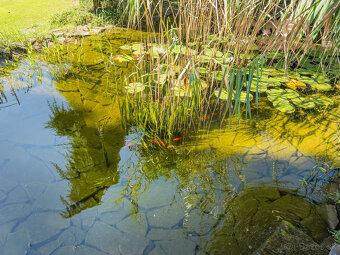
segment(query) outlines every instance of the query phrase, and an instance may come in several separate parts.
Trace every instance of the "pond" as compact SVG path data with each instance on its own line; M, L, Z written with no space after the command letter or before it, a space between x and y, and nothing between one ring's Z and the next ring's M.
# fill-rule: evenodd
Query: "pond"
M56 50L34 59L28 57L1 79L0 132L0 254L7 254L258 254L272 254L265 251L278 249L272 242L278 227L285 223L304 234L297 244L313 245L317 254L328 254L319 244L329 236L327 221L324 210L329 201L330 178L338 173L332 164L339 161L337 132L338 128L336 107L324 113L312 113L296 119L261 102L257 114L258 122L234 122L230 127L213 124L208 129L202 129L187 139L176 139L171 148L165 148L159 144L146 142L140 129L132 126L127 132L123 129L117 90L131 70L130 64L123 61L109 67L103 56L109 57L118 53L127 40L135 40L134 35L117 30L100 37L94 37L70 42L70 52L82 52L70 56L68 62L56 61L59 55ZM285 250L295 249L296 242Z

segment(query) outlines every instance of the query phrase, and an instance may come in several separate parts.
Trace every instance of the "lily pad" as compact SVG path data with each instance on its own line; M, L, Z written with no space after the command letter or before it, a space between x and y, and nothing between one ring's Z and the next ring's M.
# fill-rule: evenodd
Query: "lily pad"
M176 45L171 51L171 53L175 54L192 55L196 55L197 53L197 51L190 48L188 48L182 45Z
M335 104L334 103L333 100L323 95L317 94L315 94L310 97L311 101L312 100L317 104L326 106L331 105Z
M218 99L218 97L222 100L228 100L229 96L229 93L224 89L221 90L221 95L220 93L220 89L216 89L214 92L214 94ZM235 97L235 93L233 93L232 98L233 101Z
M315 107L315 104L313 100L305 98L294 98L290 100L297 106L301 107L305 109L311 109Z
M241 91L240 97L240 101L243 103L246 102L247 97L247 93L245 91ZM248 95L249 97L249 101L252 101L253 100L253 96L250 92Z
M200 74L206 74L208 72L207 68L203 67L198 67L197 70Z
M126 57L121 55L114 55L114 57L113 55L111 59L114 61L123 62L125 62L129 61L131 60Z
M212 78L218 81L222 81L223 79L223 71L213 71L212 74Z
M306 87L306 84L304 82L298 81L293 79L286 83L286 86L294 90L298 89L296 88L301 88Z
M228 100L229 96L229 93L224 89L223 88L220 95L220 99L223 100ZM247 94L245 91L241 91L240 96L240 100L242 103L246 102ZM215 96L218 97L220 92L220 89L218 89L214 91ZM249 94L249 101L251 101L253 100L253 96L250 92ZM232 100L235 100L236 94L234 90L232 97Z
M146 52L141 50L137 50L139 51L133 51L133 55L138 56L146 54Z
M295 112L295 107L291 104L290 104L288 100L282 99L280 99L274 102L273 103L274 108L275 108L282 112L287 113L291 113Z
M266 91L268 99L269 100L272 102L274 102L277 100L283 99L284 100L296 98L298 98L300 97L298 93L290 89L284 89L276 88L278 89L274 89L268 90Z
M255 81L253 80L252 84L251 82L250 90L251 92L255 92L258 91L258 93L263 93L267 91L267 87L266 83L262 82L259 82L258 85L258 89L257 87L257 83L255 79Z
M199 56L198 56L197 60L202 63L208 63L212 61L213 60L209 57L205 55L201 55Z
M145 88L143 84L139 82L135 82L131 83L127 86L125 88L127 92L132 94L137 93L138 93L144 90Z
M206 56L213 58L213 57L218 58L219 58L223 57L223 53L220 51L214 48L206 48L204 52Z
M177 84L173 89L174 95L182 97L191 97L192 94L190 90L187 88L183 86L179 87Z
M273 77L274 79L280 82L284 83L289 82L289 77L282 75Z
M132 45L126 44L128 45L124 45L120 46L120 49L125 50L131 50L132 49Z
M316 83L312 83L314 84L310 84L311 87L318 90L323 91L328 91L332 89L332 86L328 84L324 83L325 84Z
M137 43L139 44L133 44L131 48L132 50L133 51L145 51L145 48L143 44Z
M317 83L321 83L321 84L325 83L329 83L330 81L331 80L327 77L323 75L313 75L312 77L315 79Z

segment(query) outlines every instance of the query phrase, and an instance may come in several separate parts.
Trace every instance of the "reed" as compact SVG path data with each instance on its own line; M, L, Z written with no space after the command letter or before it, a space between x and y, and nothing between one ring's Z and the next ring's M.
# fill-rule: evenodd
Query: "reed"
M320 1L303 1L305 5L293 1L288 5L286 1L276 0L246 0L242 1L220 0L181 0L174 2L167 1L129 0L125 10L130 27L141 29L145 28L149 32L139 48L138 61L135 67L136 72L126 79L129 92L121 103L121 111L124 128L138 125L156 137L170 140L177 136L185 134L189 130L197 130L217 117L221 122L237 113L238 117L252 118L252 111L250 87L252 83L256 83L255 101L257 106L259 96L258 85L263 64L267 64L264 56L268 54L280 55L280 51L284 52L282 61L287 72L291 62L300 60L316 43L328 41L329 45L324 48L325 55L334 56L338 50L335 41L339 33L335 26L339 23L339 6L328 0L325 8ZM136 88L137 84L143 88Z

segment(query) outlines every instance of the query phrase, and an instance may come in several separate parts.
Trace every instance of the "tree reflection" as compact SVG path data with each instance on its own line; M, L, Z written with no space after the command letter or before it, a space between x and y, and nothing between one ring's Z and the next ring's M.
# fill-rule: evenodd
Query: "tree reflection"
M66 164L64 168L54 164L61 177L69 181L70 191L67 198L63 197L61 198L66 207L61 216L68 218L86 209L100 204L102 196L107 188L118 183L119 179L119 174L117 170L117 166L119 161L119 151L123 144L123 134L120 126L116 127L101 128L97 129L86 125L86 120L83 112L52 103L50 107L52 114L48 123L48 127L54 129L59 136L65 136L69 138L70 142L67 146L67 153L65 154Z

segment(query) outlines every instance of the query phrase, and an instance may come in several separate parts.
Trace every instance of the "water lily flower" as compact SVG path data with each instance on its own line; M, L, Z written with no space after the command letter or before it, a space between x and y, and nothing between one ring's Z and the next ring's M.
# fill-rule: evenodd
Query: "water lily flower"
M268 29L264 29L263 32L264 37L265 36L270 34L270 30Z

